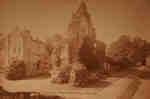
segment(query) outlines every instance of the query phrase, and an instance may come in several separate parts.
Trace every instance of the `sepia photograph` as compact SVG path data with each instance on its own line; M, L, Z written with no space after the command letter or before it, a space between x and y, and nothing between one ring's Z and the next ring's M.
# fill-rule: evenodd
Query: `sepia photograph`
M150 0L0 0L0 99L150 99L149 90L150 92Z

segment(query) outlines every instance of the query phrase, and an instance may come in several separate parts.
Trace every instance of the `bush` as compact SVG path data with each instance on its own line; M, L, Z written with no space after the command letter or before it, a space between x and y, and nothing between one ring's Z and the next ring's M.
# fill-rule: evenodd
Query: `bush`
M26 74L25 76L26 72L25 69L25 65L24 61L13 61L11 65L9 66L9 70L7 75L7 79L12 80L19 80L25 78Z
M70 74L70 84L71 82L72 86L79 87L84 87L88 85L88 80L89 82L88 76L89 74L85 66L79 63L74 63L72 66L72 70Z
M63 66L61 67L55 68L55 69L51 71L51 81L54 83L58 83L63 84L64 83L68 83L70 76L71 67L69 66Z

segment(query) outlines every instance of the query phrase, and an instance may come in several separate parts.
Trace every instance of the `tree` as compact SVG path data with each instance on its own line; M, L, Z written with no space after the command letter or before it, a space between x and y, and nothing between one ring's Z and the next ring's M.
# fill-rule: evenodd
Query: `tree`
M150 51L150 43L148 41L144 40L139 37L134 37L133 40L132 52L130 54L130 60L132 60L132 62L137 63L138 62L142 62L140 63L145 64L145 60L146 56L150 53L149 49Z
M129 36L127 35L121 35L123 36L119 36L121 37L116 41L111 44L109 49L108 50L108 55L114 58L114 60L118 61L119 60L126 58L127 58L130 52L132 47L132 43Z
M64 42L63 41L63 37L61 35L57 34L53 35L50 39L49 37L46 41L46 47L49 53L49 55L51 55L53 50L55 49L53 48L61 47L61 46Z
M136 63L140 62L144 63L145 62L145 58L150 51L149 52L150 48L150 43L145 40L143 40L143 39L139 37L135 37L131 39L130 36L124 35L122 35L117 41L113 42L108 50L108 55L112 57L114 60L119 62L125 66L127 67L128 66L133 65L133 67Z
M79 51L80 60L82 64L84 64L87 68L87 70L92 71L92 70L96 70L98 66L98 62L96 58L96 56L94 52L95 48L94 49L94 44L93 46L91 42L90 44L90 41L88 37L85 37L83 41L83 43Z
M95 49L96 53L95 54L97 60L99 64L99 65L103 67L103 65L105 61L105 56L106 52L105 54L106 48L106 44L105 43L98 40L96 40L96 44Z

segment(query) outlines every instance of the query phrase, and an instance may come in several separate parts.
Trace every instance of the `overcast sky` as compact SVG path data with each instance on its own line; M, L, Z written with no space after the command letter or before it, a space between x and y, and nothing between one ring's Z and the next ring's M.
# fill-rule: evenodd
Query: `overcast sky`
M72 12L77 8L79 4L79 0L0 0L0 32L5 33L11 31L16 25L22 28L24 27L29 28L34 34L39 36L43 38L49 36L50 36L55 33L63 33L67 31L68 25L69 24L71 20ZM143 37L145 39L150 40L150 0L88 0L88 5L89 13L91 14L93 23L96 28L97 35L97 39L101 40L107 43L108 44L115 40L119 35L123 34L127 34L135 36L136 35Z

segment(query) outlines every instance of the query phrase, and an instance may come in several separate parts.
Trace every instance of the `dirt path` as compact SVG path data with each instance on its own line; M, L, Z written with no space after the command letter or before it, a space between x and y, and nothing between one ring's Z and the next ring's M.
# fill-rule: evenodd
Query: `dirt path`
M139 88L139 89L134 96L133 99L150 99L150 80L142 80L142 83L140 87Z
M134 81L125 89L126 90L122 93L123 94L116 98L119 99L132 99L133 97L136 93L141 83L140 80L136 79L134 79Z

